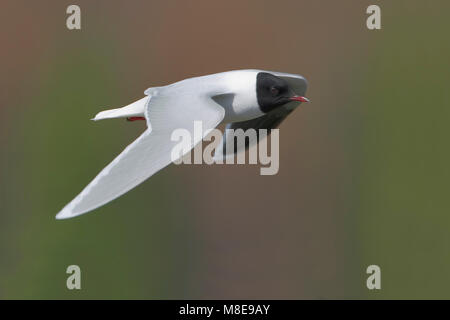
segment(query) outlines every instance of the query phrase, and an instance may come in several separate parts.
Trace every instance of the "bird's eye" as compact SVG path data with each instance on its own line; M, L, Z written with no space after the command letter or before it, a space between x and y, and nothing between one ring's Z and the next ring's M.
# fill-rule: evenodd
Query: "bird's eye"
M279 94L279 89L273 86L270 88L271 94L275 96Z

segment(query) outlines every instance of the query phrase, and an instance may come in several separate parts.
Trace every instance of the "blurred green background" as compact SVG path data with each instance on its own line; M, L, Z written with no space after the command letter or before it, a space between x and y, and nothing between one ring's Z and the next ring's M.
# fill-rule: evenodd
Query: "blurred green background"
M205 1L76 1L81 8L82 30L70 32L66 27L66 8L72 1L6 1L2 1L0 21L0 206L0 298L51 299L111 298L162 299L166 298L217 299L228 298L305 299L450 298L450 230L449 161L450 82L448 1ZM116 201L77 219L58 221L53 218L107 163L146 128L142 123L113 120L94 123L88 120L100 110L123 106L142 97L146 87L162 85L195 76L249 67L303 74L310 82L307 95L313 102L295 111L281 126L280 171L276 176L259 176L259 166L170 166ZM366 268L373 263L382 267L382 290L369 291L366 287ZM382 29L374 32L366 29L366 7L371 4L381 5ZM70 291L66 288L66 267L74 263L82 267L82 289Z

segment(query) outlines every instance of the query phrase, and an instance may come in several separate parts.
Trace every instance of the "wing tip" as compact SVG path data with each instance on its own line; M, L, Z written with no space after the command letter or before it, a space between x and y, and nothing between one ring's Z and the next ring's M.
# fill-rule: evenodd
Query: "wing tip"
M68 219L74 217L74 215L68 210L62 209L55 217L56 220L61 220Z
M72 207L70 202L69 204L64 207L61 211L56 214L55 219L58 220L62 220L72 218L77 216L83 213L75 212L74 212Z

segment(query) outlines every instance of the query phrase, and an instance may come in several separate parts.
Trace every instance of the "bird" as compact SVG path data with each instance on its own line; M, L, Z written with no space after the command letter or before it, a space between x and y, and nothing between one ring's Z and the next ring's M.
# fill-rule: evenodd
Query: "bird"
M71 201L56 215L56 219L67 219L89 212L121 196L176 160L171 158L171 151L176 142L171 140L171 134L174 130L182 128L192 133L194 121L201 121L204 131L203 136L194 135L189 149L193 149L212 129L225 122L227 129L266 129L270 130L279 126L282 121L303 102L310 102L305 96L308 83L302 75L253 69L230 71L190 78L164 86L147 88L144 97L124 107L99 112L92 120L96 121L117 118L125 118L129 121L146 120L147 129L133 142L129 145L110 163ZM228 156L226 147L227 137L226 132L215 153L215 158ZM235 149L230 152L238 153L244 151ZM248 143L243 148L249 148Z

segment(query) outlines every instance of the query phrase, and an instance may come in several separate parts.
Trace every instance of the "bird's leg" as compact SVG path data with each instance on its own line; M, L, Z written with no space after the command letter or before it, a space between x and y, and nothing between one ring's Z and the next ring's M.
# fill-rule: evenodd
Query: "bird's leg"
M141 120L145 120L145 117L127 117L127 121L134 121Z

